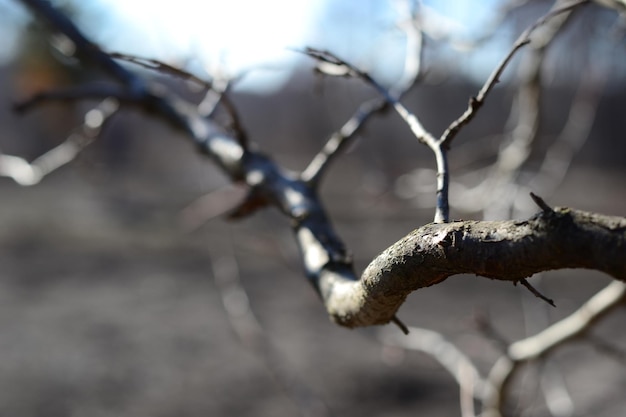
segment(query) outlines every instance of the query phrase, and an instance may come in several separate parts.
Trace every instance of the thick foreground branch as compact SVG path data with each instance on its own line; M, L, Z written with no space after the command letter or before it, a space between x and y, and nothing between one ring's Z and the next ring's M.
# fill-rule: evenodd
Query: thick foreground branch
M347 275L329 268L320 273L319 287L329 314L337 323L350 327L388 323L409 293L418 289L436 284L455 274L474 274L494 279L516 282L541 271L568 268L584 268L602 271L619 280L626 281L626 218L605 216L566 208L558 208L551 212L542 212L525 221L466 221L443 224L429 224L413 231L387 249L372 261L358 281L351 281Z

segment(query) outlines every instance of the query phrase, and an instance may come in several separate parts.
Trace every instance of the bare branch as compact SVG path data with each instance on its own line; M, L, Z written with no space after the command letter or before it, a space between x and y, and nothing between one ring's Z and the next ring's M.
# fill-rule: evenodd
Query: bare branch
M144 68L157 71L161 73L169 75L188 81L190 81L208 90L213 89L213 82L206 80L180 68L156 59L140 57L123 53L113 52L109 52L108 55L112 58L134 64Z
M328 311L336 322L349 327L387 323L411 291L439 283L454 274L474 274L501 280L518 281L540 271L564 268L584 268L600 270L619 280L626 281L626 266L621 259L626 237L626 218L603 216L570 209L556 208L552 215L541 213L526 221L474 222L469 221L427 225L415 230L387 249L370 263L359 281L355 282L342 271L321 271L318 285Z
M593 324L605 316L616 307L623 303L626 297L626 283L615 281L610 284L591 298L572 314L547 328L535 335L516 342L510 345L507 354L502 356L492 368L487 378L487 390L484 395L483 402L484 406L483 415L490 417L502 416L502 409L504 405L504 397L507 391L507 386L515 373L523 363L543 357L558 347L589 330Z
M318 60L338 67L345 68L347 75L363 80L374 88L387 102L389 102L402 118L409 126L411 130L418 140L428 145L436 143L436 139L423 126L417 117L413 114L400 102L398 97L394 96L384 87L368 74L330 52L313 48L306 48L304 53Z
M348 75L360 78L374 87L395 110L407 124L416 138L421 142L425 144L433 151L437 165L437 202L434 220L435 223L445 223L449 221L449 208L448 197L449 175L447 149L438 142L432 134L425 129L417 117L406 108L401 102L399 98L394 96L368 74L360 70L332 53L311 48L307 48L305 53L323 62L346 68Z
M555 8L539 19L531 26L522 33L515 43L513 47L501 62L494 70L476 96L470 99L467 109L459 118L452 122L442 135L439 140L443 146L449 147L451 142L458 133L462 127L469 123L475 116L477 112L484 103L487 96L499 81L502 73L516 53L524 46L530 43L531 39L530 36L534 30L546 23L547 21L560 14L567 13L580 6L588 2L588 0L581 0L566 4Z
M333 134L320 152L303 172L301 178L306 182L317 185L320 177L337 154L349 144L359 130L372 114L384 110L390 102L386 100L373 100L363 103L356 112L342 127L339 131ZM416 9L410 5L410 1L398 3L398 11L400 15L399 25L406 34L406 47L404 69L400 78L388 94L392 97L401 97L416 83L420 71L422 44L422 36L421 31L416 24ZM326 57L324 52L310 50L317 59L316 53L323 55L318 64L329 64L317 69L326 74L330 72L334 75L348 76L355 73L360 77L363 73L354 69L342 60L330 55ZM370 83L375 81L369 77L365 80Z
M520 282L539 297L551 302L527 283L526 278L539 271L563 268L587 268L602 271L619 280L592 298L575 313L535 335L511 344L492 369L487 379L483 379L473 363L451 343L435 332L412 327L409 337L395 335L385 341L428 353L447 369L460 386L463 415L474 415L473 398L481 399L485 406L484 415L500 415L509 382L521 363L543 357L564 343L584 333L599 319L624 300L626 289L626 265L623 260L623 250L626 245L626 218L605 216L561 208L551 208L541 198L531 195L543 212L525 221L482 222L472 221L449 223L448 190L450 181L447 154L449 146L462 127L471 121L517 51L530 42L533 31L558 15L564 20L573 9L587 2L558 3L556 7L525 31L461 116L437 139L425 129L418 118L401 103L401 96L416 79L420 59L407 54L406 73L399 87L387 90L370 76L328 52L308 49L308 54L348 75L361 78L376 89L384 99L365 103L351 119L336 133L302 173L289 172L265 155L247 146L246 136L234 108L225 97L229 83L218 88L207 82L204 87L214 90L208 112L157 89L119 64L93 44L67 19L45 2L38 0L23 0L75 43L81 57L105 69L123 87L95 86L40 94L21 106L22 110L47 100L114 97L137 105L181 130L233 180L249 186L249 193L231 217L242 217L267 206L275 206L290 220L300 249L308 279L318 292L331 318L341 325L352 327L394 322L402 329L409 330L397 318L397 310L412 291L439 283L453 275L469 273L500 280ZM335 232L317 193L317 183L329 164L370 117L388 104L392 105L416 137L434 152L438 169L436 223L421 227L394 244L373 260L359 279L353 270L351 256ZM294 390L291 379L278 368L279 359L250 310L245 290L238 283L236 258L229 248L227 254L213 258L214 273L231 325L243 343L261 355L286 391ZM15 157L0 155L0 173L12 166L9 175L24 183L31 183L72 159L86 141L71 144L70 150L59 147L31 163ZM208 118L222 100L233 119L235 133L223 130ZM124 57L129 61L192 80L193 75L157 61ZM527 150L536 135L539 112L528 114L530 130L517 144ZM85 121L92 139L116 108L108 113L102 112L99 125ZM421 42L421 33L413 25L407 33L408 45ZM517 172L528 156L528 152L520 152L508 172ZM528 104L536 103L535 90L528 89ZM550 29L556 33L560 25L555 23Z
M200 77L190 72L156 59L146 58L114 52L108 53L112 58L121 60L138 65L145 68L157 71L164 74L173 76L184 80L193 82L206 90L206 95L204 100L199 106L199 113L209 117L221 102L230 116L232 121L232 128L236 137L243 146L248 146L248 139L244 128L234 104L228 96L230 90L233 83L245 76L245 73L234 79L225 79L221 78L210 81Z
M542 209L544 213L548 214L552 212L553 212L553 210L542 198L531 192L530 195L533 201Z
M588 329L592 324L606 315L613 308L623 302L626 295L626 285L622 282L613 282L592 297L575 312L566 318L545 329L536 335L514 343L509 348L508 356L515 361L530 360L542 356L571 339L578 336Z
M341 129L333 134L324 146L322 150L315 156L311 162L301 174L301 179L315 187L316 187L324 173L334 158L350 143L349 139L353 138L370 118L374 114L386 108L387 102L383 100L370 100L360 105L356 112L341 128Z
M96 107L87 112L84 117L84 123L73 131L64 142L48 151L29 163L25 159L15 156L7 155L0 153L0 176L10 177L23 187L37 184L46 176L75 159L81 151L96 139L109 119L118 111L118 104L115 99L109 98L103 101Z
M521 285L528 289L534 296L543 300L547 303L553 307L557 307L556 306L553 300L545 296L535 288L524 278L519 281Z
M549 193L534 180L532 187L523 187L517 184L520 171L531 155L531 148L538 136L541 111L541 68L547 47L572 14L567 12L549 20L535 30L532 35L531 53L525 55L519 69L520 86L516 96L516 105L508 118L514 126L508 134L510 140L501 147L496 161L478 185L468 188L460 183L452 184L456 186L454 207L466 211L483 211L486 218L498 218L509 217L511 213L512 201L517 198L516 206L523 205L528 209L515 215L527 216L530 211L527 196L530 190L539 190L543 193ZM559 142L583 142L591 122L593 117L581 112L580 109L593 110L593 106L586 105L581 99L587 99L590 94L579 94L570 108L570 116L567 124L559 138ZM581 87L581 91L589 90L589 83L597 87L596 77L583 76L585 87ZM553 183L558 183L563 177L564 171L554 177ZM570 129L570 125L577 126L580 120L580 129ZM571 152L564 155L565 159L572 156ZM544 164L541 170L545 172L547 165ZM478 171L471 174L477 177ZM556 167L564 166L556 163Z

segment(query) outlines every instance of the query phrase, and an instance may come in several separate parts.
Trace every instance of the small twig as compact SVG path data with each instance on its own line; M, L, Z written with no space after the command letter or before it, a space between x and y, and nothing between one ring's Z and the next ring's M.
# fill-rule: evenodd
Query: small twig
M391 320L391 322L395 324L405 335L408 335L409 333L409 328L396 316L398 315L394 315Z
M553 300L548 298L542 294L536 289L524 278L519 280L519 282L531 292L534 296L543 300L549 304L553 307L556 307Z
M215 108L221 103L224 107L231 118L231 127L236 138L242 146L248 147L248 137L235 106L227 94L230 90L233 83L245 75L245 73L234 79L222 82L218 80L209 81L185 70L156 59L146 58L115 52L108 53L112 58L121 60L138 65L145 68L157 71L164 74L173 76L184 80L193 82L207 90L207 95L199 107L207 107L206 103L210 101L209 110L200 113L212 113ZM210 97L211 93L217 94L217 97Z
M398 3L399 13L405 18L399 24L405 33L407 42L405 56L404 69L400 78L388 92L367 74L326 51L321 51L310 48L305 52L318 60L317 71L323 74L334 76L356 76L364 79L382 93L385 100L373 100L363 103L356 112L342 127L339 131L333 134L322 149L303 172L301 176L302 180L316 186L321 176L329 164L340 151L348 146L356 134L374 113L385 110L389 104L393 104L388 97L401 97L413 87L417 81L420 70L422 43L422 34L415 24L416 7L407 7L408 3Z
M383 100L370 100L360 105L355 113L337 132L333 133L322 149L313 159L301 174L301 179L315 187L318 183L330 164L339 153L349 145L372 115L385 109L387 102Z
M459 118L452 122L442 135L438 141L443 145L449 148L452 141L459 131L473 119L484 103L487 96L494 87L499 81L501 75L504 70L517 51L524 46L531 42L528 38L520 41L518 40L506 56L491 74L477 95L470 98L467 109Z
M156 59L140 57L128 54L113 52L109 52L109 57L137 65L147 69L154 70L164 74L170 75L184 80L196 83L197 85L206 89L213 89L213 82L202 78L192 73L164 62Z
M198 111L201 116L208 118L212 118L221 103L230 117L230 130L239 144L244 149L248 149L249 145L249 139L238 112L235 105L229 96L231 90L233 85L233 80L215 80L212 88L207 90L204 98L198 106Z
M309 47L301 52L318 60L334 65L347 68L348 75L361 79L370 85L386 100L390 103L402 118L409 126L411 130L418 140L430 146L436 143L434 136L425 129L417 117L413 114L399 101L399 97L394 96L390 92L367 73L330 52Z
M554 211L543 199L532 192L530 192L530 196L537 206L542 209L545 214L553 213Z
M106 124L119 108L117 100L111 98L107 98L94 108L85 113L83 124L79 126L60 144L44 153L31 162L17 156L7 155L0 153L0 176L9 177L22 186L29 186L37 184L46 176L74 160L82 150L93 142L98 136Z

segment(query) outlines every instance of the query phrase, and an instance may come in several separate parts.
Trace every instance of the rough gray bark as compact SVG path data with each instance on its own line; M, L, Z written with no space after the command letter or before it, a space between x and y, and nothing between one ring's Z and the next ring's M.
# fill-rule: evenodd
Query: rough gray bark
M384 251L369 264L359 281L353 281L331 267L320 274L319 287L329 313L335 322L350 327L388 323L409 293L418 289L436 284L455 274L474 274L494 279L516 282L538 272L566 268L582 268L600 270L618 280L626 281L626 218L606 216L567 208L558 208L553 211L543 211L528 220L518 221L462 221L443 224L430 224L416 229Z

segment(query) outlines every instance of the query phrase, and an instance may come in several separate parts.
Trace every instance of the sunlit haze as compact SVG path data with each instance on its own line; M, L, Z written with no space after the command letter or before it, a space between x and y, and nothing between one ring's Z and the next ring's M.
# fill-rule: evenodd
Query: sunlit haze
M111 25L103 30L103 37L109 48L119 51L158 57L162 59L194 59L209 72L219 70L234 75L244 70L256 67L265 72L275 72L281 61L288 60L295 54L289 48L301 48L310 25L318 11L318 7L322 2L310 0L275 0L253 1L249 0L213 1L177 0L174 8L170 0L97 0L101 4L112 9ZM119 26L130 32L123 36L119 36Z
M401 2L394 0L361 0L357 1L313 0L178 0L174 3L170 0L105 0L59 1L54 4L69 4L72 10L78 11L74 18L81 28L96 42L107 50L163 60L176 65L184 66L201 75L219 73L232 77L246 72L246 77L238 88L269 92L281 87L291 77L295 62L303 57L293 50L310 46L330 50L377 77L383 84L392 82L402 69L405 47L403 32L397 29L398 17L396 8ZM446 29L462 32L476 30L476 25L485 20L490 7L477 7L470 1L452 2L428 0L423 3L426 12L430 7L448 20L438 19L436 25L446 24ZM26 20L24 11L18 0L0 0L0 60L7 60L16 44L16 22ZM465 63L478 79L483 79L484 68L492 68L492 62L501 55L499 48L486 59L484 53ZM486 4L493 4L493 0L486 0ZM475 60L477 68L470 68Z

